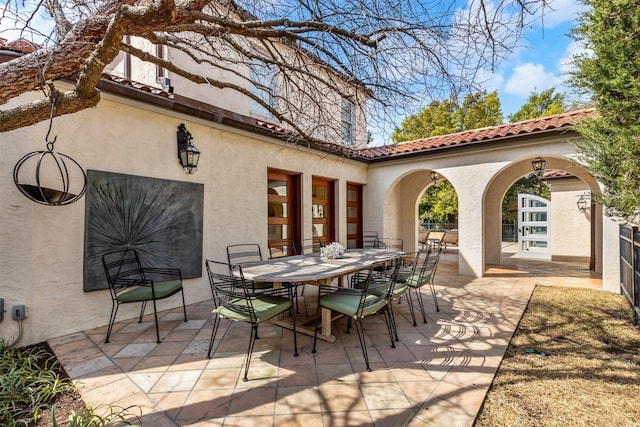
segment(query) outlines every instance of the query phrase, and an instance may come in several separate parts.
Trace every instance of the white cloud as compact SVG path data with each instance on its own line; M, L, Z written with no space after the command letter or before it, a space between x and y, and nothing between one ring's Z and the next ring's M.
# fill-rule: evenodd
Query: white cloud
M519 96L526 99L533 91L540 92L560 84L562 80L552 72L546 72L542 64L525 63L514 68L512 74L507 81L504 87L504 92L511 95Z
M3 13L0 17L0 37L10 40L22 38L38 44L46 44L53 31L54 23L41 2L32 0L21 2L16 2L17 8L12 5L7 5Z
M552 27L566 23L574 20L582 13L586 10L586 6L583 4L574 0L552 0L544 12L543 21L544 27L552 28Z

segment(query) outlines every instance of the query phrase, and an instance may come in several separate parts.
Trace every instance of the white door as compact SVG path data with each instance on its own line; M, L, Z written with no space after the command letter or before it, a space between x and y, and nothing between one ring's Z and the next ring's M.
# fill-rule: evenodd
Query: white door
M524 194L518 194L518 254L523 257L551 259L550 242L550 201L534 195Z

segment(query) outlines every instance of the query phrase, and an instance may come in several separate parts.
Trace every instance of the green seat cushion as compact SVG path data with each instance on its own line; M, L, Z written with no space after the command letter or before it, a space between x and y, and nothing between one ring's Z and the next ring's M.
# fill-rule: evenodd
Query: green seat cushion
M319 302L320 306L341 313L350 317L356 317L361 299L360 295L345 294L338 292L321 296ZM386 300L382 299L380 301L364 308L362 315L363 317L373 313L379 310L386 305ZM369 294L366 299L377 299L378 297Z
M412 274L413 270L413 268L400 268L397 273L395 281L400 283L404 283Z
M390 294L390 299L394 299L399 297L406 293L408 286L406 283L401 283L395 282Z
M292 303L290 299L285 297L264 295L256 297L251 299L251 303L258 323L265 321L287 310L291 307ZM241 311L236 311L228 307L220 306L215 310L221 317L239 321L248 322L252 321L248 313ZM231 304L242 306L249 306L249 301L243 297L232 301Z
M409 286L414 288L418 288L428 283L428 280L427 280L423 278L421 280L420 275L412 275L405 280L405 283Z
M119 302L124 303L138 302L142 301L151 300L153 297L151 286L140 286L121 294L117 298ZM157 300L168 296L180 290L182 286L181 280L172 280L174 281L158 282L153 284L155 291L155 296Z

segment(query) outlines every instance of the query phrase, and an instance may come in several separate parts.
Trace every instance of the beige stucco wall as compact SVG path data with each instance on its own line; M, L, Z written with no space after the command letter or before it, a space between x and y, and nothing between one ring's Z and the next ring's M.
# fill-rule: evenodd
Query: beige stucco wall
M531 159L542 155L547 161L547 168L565 170L579 177L591 191L600 191L598 184L586 170L574 164L575 150L566 135L551 135L528 142L489 146L482 146L480 150L450 151L439 155L431 153L427 156L373 164L369 168L368 188L365 194L365 229L376 230L384 235L402 235L405 239L405 248L411 248L406 239L411 237L406 228L413 223L417 226L417 198L430 184L427 171L435 170L449 180L457 192L459 204L459 274L480 277L488 264L499 264L501 253L501 203L508 188L519 178L531 173ZM613 271L614 261L617 256L617 233L610 233L612 219L604 217L600 208L596 224L596 272L603 272L604 289L616 290L617 280ZM385 212L379 211L378 206L385 206ZM414 183L415 178L421 179L421 184ZM401 200L395 207L387 207ZM418 237L416 232L414 246Z
M200 183L204 184L203 258L226 259L225 246L236 243L259 242L267 252L267 168L276 168L303 173L303 233L311 235L311 176L316 175L336 179L337 221L336 228L338 240L346 245L346 182L367 184L367 170L365 164L253 136L151 107L103 94L103 99L96 108L54 119L53 135L58 135L55 149L74 158L87 170L97 170ZM42 206L28 200L16 190L12 177L13 166L28 151L43 150L47 124L42 124L0 134L0 155L2 162L0 177L0 192L2 196L0 230L0 297L4 298L7 311L13 304L26 304L27 310L22 345L107 324L112 302L107 291L83 292L84 198L72 205L56 207ZM194 138L194 144L202 153L197 173L186 175L177 160L176 133L179 123L185 123ZM187 304L211 298L208 281L205 276L184 281ZM0 337L7 339L17 334L19 324L6 316L0 324ZM136 317L139 308L137 304L121 306L117 320ZM179 306L179 297L160 301L159 309Z
M588 193L588 186L583 182L574 178L553 179L547 182L551 190L551 225L554 231L551 236L551 259L561 261L589 261L591 253L591 229L590 222L591 218L590 207L584 212L580 212L576 203L581 194Z

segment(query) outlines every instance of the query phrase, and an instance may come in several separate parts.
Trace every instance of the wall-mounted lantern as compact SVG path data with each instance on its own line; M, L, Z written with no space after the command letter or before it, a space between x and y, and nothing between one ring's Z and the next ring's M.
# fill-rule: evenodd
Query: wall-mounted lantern
M542 176L543 172L544 173L546 162L542 157L537 157L531 162L533 170L538 176Z
M177 133L177 138L178 156L180 163L187 173L191 174L197 169L200 153L198 149L192 143L193 138L190 132L186 128L184 124L180 124Z
M443 178L442 175L435 171L431 171L430 174L430 179L435 183L436 183Z
M586 195L585 197L584 193L582 196L581 194L577 202L577 205L580 212L583 213L585 212L588 206L588 200Z

